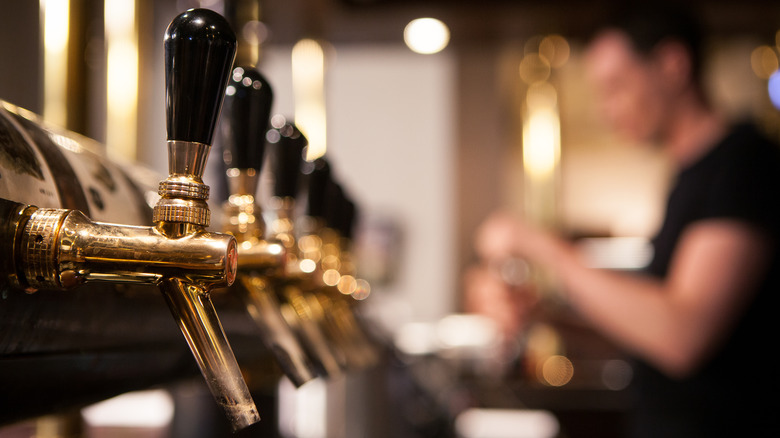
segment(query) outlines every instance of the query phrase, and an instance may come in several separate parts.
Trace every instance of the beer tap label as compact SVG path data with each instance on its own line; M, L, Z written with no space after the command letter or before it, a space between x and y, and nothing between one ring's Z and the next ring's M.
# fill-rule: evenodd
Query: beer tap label
M47 206L55 208L61 207L58 191L51 170L45 165L45 161L31 139L11 116L0 106L0 198L27 204Z

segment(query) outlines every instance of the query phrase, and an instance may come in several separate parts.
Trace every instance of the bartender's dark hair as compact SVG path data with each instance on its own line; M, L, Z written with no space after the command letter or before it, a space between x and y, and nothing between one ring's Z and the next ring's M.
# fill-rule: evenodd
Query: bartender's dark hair
M692 10L680 4L676 4L660 2L642 2L638 5L629 3L607 15L607 19L598 27L602 30L614 29L622 32L628 36L638 53L648 55L661 43L671 41L681 44L689 51L692 65L692 79L696 85L701 85L702 78L703 50L704 29L700 21Z

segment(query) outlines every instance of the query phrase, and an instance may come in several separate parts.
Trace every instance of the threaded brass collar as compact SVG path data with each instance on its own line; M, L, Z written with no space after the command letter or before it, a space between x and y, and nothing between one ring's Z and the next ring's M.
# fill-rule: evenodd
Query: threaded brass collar
M188 198L206 200L209 198L210 189L208 185L191 181L181 180L169 180L160 181L158 190L158 194L163 197L184 198Z
M20 247L25 279L29 286L35 288L55 288L59 286L56 254L57 250L57 238L62 222L68 214L69 210L41 208L34 212L26 224Z
M170 198L161 198L153 210L153 222L180 222L206 226L210 225L210 211L205 201L194 199Z

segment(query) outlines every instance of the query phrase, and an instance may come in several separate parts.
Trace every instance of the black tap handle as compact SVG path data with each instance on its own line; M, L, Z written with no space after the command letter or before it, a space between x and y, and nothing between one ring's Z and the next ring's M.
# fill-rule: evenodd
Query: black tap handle
M196 142L211 145L215 128L221 108L230 71L235 55L237 43L235 34L225 19L215 12L205 9L190 9L173 19L166 31L164 40L165 58L167 122L168 140Z
M235 67L228 82L223 110L223 120L220 129L222 135L220 141L223 152L223 159L227 168L250 169L261 170L263 162L264 149L273 99L273 91L264 76L252 67Z
M351 200L341 184L332 180L328 186L327 191L327 201L325 211L327 226L337 231L344 238L351 239L353 235L353 230L356 212L356 207L353 201Z
M271 129L267 136L269 149L270 168L273 175L273 195L279 197L294 197L298 194L299 182L301 176L301 167L304 159L305 149L308 143L307 139L294 124L287 122L280 127Z
M329 163L323 158L318 158L312 162L308 162L303 166L306 179L306 188L307 192L306 199L306 215L323 219L323 221L326 217L328 189L329 184L331 184L331 173Z
M342 216L342 207L345 201L345 196L343 188L339 183L331 179L326 187L325 202L325 222L328 227L337 230L340 228Z
M344 201L341 207L340 221L338 229L343 237L347 239L353 239L354 235L355 224L358 216L358 212L355 204L352 200L345 196Z

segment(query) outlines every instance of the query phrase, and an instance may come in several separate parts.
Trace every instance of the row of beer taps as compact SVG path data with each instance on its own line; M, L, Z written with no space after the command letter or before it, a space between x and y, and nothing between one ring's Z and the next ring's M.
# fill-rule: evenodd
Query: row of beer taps
M335 377L350 368L367 367L377 360L377 351L356 318L355 307L366 293L368 284L358 278L351 250L356 207L333 176L326 158L305 161L306 138L298 128L280 116L271 117L273 93L269 84L254 66L233 66L237 45L235 34L224 17L207 9L191 9L175 17L166 31L164 40L169 174L158 187L159 198L152 212L153 225L146 227L95 222L77 210L2 202L0 237L4 281L19 289L69 289L90 282L151 284L160 289L217 403L222 407L235 431L259 421L257 409L211 300L214 294L240 294L268 349L286 376L297 386L317 377ZM211 191L202 178L216 135L221 150L230 194L222 209L222 224L212 224L208 201ZM262 211L257 193L262 171L271 171L272 195Z
M236 281L231 290L243 297L250 315L264 335L265 342L286 375L297 387L318 376L338 376L347 368L363 368L376 361L376 352L355 317L353 308L367 293L368 283L356 277L356 268L351 251L356 208L334 177L326 158L306 161L307 139L295 124L278 115L271 116L273 93L269 83L258 70L250 66L237 66L232 71L227 87L222 120L217 141L222 151L229 196L223 207L223 230L236 237L238 246L238 272ZM269 182L267 205L261 208L258 192L261 180ZM272 173L269 178L260 178L263 171Z
M267 348L284 374L297 387L316 377L337 377L346 370L368 367L377 360L377 352L355 316L354 308L367 292L368 284L356 277L356 267L351 254L356 208L334 176L325 157L306 161L307 139L297 126L280 115L272 116L273 90L266 78L253 65L237 65L230 70L224 89L224 99L219 127L215 133L224 168L229 196L222 206L221 230L236 239L237 270L233 284L225 291L241 297ZM261 181L269 181L270 196L263 209L258 192ZM205 357L205 369L224 370L225 365L219 357ZM252 419L245 418L226 408L229 417L240 426ZM183 15L217 15L205 10L193 10ZM212 390L218 402L222 403L222 395Z

